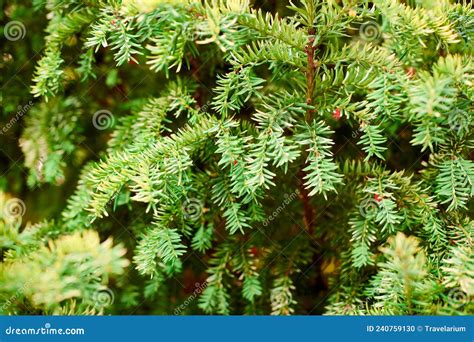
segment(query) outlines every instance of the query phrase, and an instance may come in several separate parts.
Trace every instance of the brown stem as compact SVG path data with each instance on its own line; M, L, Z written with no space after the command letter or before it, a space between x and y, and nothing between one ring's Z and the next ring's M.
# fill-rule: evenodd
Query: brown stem
M314 36L315 32L314 28L309 28L308 31L309 36L307 45L306 45L305 49L307 56L307 61L306 78L307 82L306 97L306 102L309 106L313 104L313 96L315 81L315 76L318 65L315 59L315 53L316 47L314 46ZM309 234L313 235L313 227L315 216L315 211L311 204L308 190L304 187L304 180L306 173L304 169L307 156L306 150L303 154L303 164L299 172L298 177L300 182L299 185L300 197L303 204L304 213L303 220L305 228ZM314 109L307 109L305 117L305 120L310 123L313 119Z
M309 36L307 45L306 45L305 49L307 56L307 61L306 78L307 82L306 97L306 102L309 106L313 104L313 99L312 101L313 96L315 81L315 75L318 64L315 60L315 52L316 48L314 45L314 37L315 31L313 28L309 28L308 31ZM306 121L312 121L314 112L314 109L308 109L306 113Z

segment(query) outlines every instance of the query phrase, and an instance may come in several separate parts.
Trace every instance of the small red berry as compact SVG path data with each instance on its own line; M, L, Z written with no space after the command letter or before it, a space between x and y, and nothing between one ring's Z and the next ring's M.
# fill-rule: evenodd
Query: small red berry
M341 112L339 108L337 108L333 111L332 115L335 120L339 120L341 116Z
M235 160L233 161L234 167L237 163L237 160Z
M378 202L380 202L382 199L382 197L377 194L374 194L374 199Z
M254 246L250 248L250 252L251 252L253 256L257 256L258 254L258 248Z

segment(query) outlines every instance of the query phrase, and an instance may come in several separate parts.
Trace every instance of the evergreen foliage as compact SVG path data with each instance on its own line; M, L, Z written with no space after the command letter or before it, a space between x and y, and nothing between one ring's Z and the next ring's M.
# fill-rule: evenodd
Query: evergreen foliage
M0 236L2 259L0 266L0 307L3 314L174 314L179 306L179 314L431 314L474 314L473 198L474 192L473 131L474 67L474 10L470 1L426 0L328 1L304 0L265 6L245 0L86 0L34 0L34 11L13 0L2 22L25 21L26 41L11 41L4 26L6 52L0 65L4 79L2 83L4 159L9 163L0 179ZM31 15L44 24L44 40L30 74L21 75L26 46L37 47L43 33L35 28ZM11 119L12 113L31 99L35 102L27 114ZM186 306L178 305L198 291L200 298ZM19 76L32 86L27 90L12 81ZM19 153L22 148L21 168L9 155Z

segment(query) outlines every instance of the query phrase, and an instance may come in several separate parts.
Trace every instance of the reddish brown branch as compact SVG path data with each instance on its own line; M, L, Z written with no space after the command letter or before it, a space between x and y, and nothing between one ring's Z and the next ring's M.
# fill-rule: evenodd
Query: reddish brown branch
M306 45L305 49L307 56L307 61L306 78L307 82L306 97L306 102L309 106L313 104L313 96L315 81L315 76L318 65L317 61L315 61L315 54L316 48L314 45L314 36L315 32L313 28L310 28L308 31L309 36L307 45ZM312 121L313 116L314 112L314 109L308 109L306 113L306 121Z
M315 76L318 65L317 61L315 61L315 54L316 48L314 45L314 38L315 30L311 27L308 31L309 36L307 45L306 45L305 49L307 56L306 78L307 82L306 97L306 103L309 105L313 105L313 95L315 83ZM304 211L303 220L304 225L309 234L313 235L313 228L315 217L315 211L311 204L308 190L304 187L304 180L306 173L304 169L307 156L306 150L303 155L303 163L298 176L300 182L299 186L300 196L302 202ZM307 109L305 118L308 123L312 121L315 110L311 108Z

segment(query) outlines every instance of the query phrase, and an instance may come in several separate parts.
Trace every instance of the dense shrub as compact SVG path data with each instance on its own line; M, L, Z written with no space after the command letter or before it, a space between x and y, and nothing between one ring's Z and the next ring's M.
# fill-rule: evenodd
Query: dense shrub
M474 276L472 200L474 194L473 133L473 64L474 12L470 3L433 0L317 1L251 3L245 0L212 1L118 0L33 0L34 9L19 1L7 1L3 13L2 107L2 158L0 232L3 259L0 270L0 305L4 314L294 314L473 314Z

